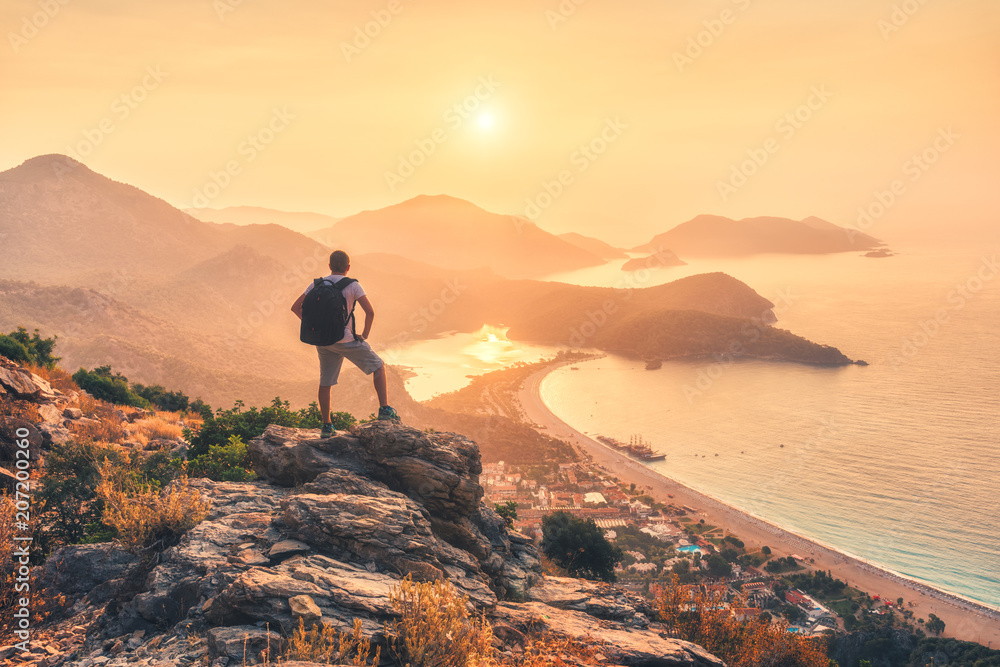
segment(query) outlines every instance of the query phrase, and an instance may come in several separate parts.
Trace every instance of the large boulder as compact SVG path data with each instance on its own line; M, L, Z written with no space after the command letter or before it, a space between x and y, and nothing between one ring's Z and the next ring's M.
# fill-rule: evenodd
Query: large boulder
M125 575L138 559L113 543L98 543L100 544L76 545L62 547L50 555L42 568L39 583L42 589L59 591L71 597L86 596L93 602L100 603L109 599Z
M650 624L648 620L654 613L648 602L640 596L619 586L607 583L564 577L550 577L539 581L528 590L528 599L563 609L581 611L597 618L622 622L634 627L646 627Z
M478 477L482 470L478 447L464 436L448 433L424 433L414 428L393 423L375 421L356 427L350 432L338 432L331 438L319 438L319 432L270 425L263 435L249 442L250 457L258 474L272 483L289 486L312 481L322 473L332 469L344 469L360 473L414 499L432 515L443 520L467 518L477 511L483 494Z
M482 469L477 445L463 436L451 433L427 433L393 422L372 422L321 439L319 431L270 426L248 446L257 473L277 485L290 486L306 482L301 491L318 495L343 494L367 498L337 499L359 510L370 505L379 516L392 517L387 524L405 530L397 515L386 504L388 498L407 497L421 513L420 523L429 525L435 539L435 558L418 562L396 553L386 567L400 574L410 572L423 578L435 576L434 570L453 565L478 580L485 579L495 595L508 599L525 599L527 589L540 571L537 551L527 538L511 541L504 521L482 501L483 491L478 479ZM350 510L344 517L335 517L332 502L304 498L289 501L284 520L310 544L338 557L344 556L344 544L335 544L331 532L320 538L320 525L310 518L318 511L332 516L323 529L362 537L350 543L361 550L368 534L364 526L351 525L357 514Z
M0 357L0 389L15 398L34 401L52 401L62 394L52 388L47 381L6 358Z
M647 667L725 667L725 663L698 645L682 640L663 637L651 630L628 628L612 621L600 620L584 612L559 609L537 602L521 604L501 603L494 613L496 635L503 641L505 637L517 638L527 633L545 633L574 640L595 648L612 664Z

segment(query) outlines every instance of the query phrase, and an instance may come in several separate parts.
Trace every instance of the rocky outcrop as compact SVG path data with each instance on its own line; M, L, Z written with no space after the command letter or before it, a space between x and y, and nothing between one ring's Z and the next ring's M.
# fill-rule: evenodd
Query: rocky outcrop
M359 618L364 633L385 646L385 624L396 617L389 595L406 575L418 580L446 579L492 620L499 638L514 641L528 631L540 629L593 644L616 665L722 665L695 645L661 637L648 627L650 612L640 598L608 585L541 576L537 551L528 537L509 530L501 518L481 500L479 448L463 437L445 433L426 433L395 423L370 423L322 440L317 432L272 426L249 444L254 465L265 480L248 483L191 480L189 485L211 503L207 518L185 534L179 543L150 559L129 556L109 544L66 547L48 559L41 579L45 587L62 591L74 600L72 624L99 612L90 623L90 642L63 663L79 666L203 662L256 663L263 651L275 657L300 621L346 627Z
M43 402L55 400L58 394L46 380L5 358L0 357L0 395L10 394L13 398Z
M530 600L566 610L581 611L596 618L620 622L635 628L648 628L654 613L647 600L636 594L611 584L571 578L557 577L546 577L535 584L529 591Z
M663 637L658 633L650 630L629 628L613 622L600 620L584 612L559 609L537 602L522 604L501 603L497 616L502 621L494 626L494 632L503 640L513 640L528 629L579 640L585 638L612 664L652 667L702 666L725 667L725 663L699 646L685 641Z

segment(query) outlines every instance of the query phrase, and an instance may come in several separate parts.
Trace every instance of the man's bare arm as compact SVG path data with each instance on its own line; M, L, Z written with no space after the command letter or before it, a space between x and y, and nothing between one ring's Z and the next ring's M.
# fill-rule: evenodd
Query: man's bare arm
M365 320L363 332L360 336L364 339L367 340L371 330L374 318L374 310L367 296L362 296L357 301L365 313Z
M301 321L302 317L302 308L304 300L305 295L301 294L297 299L291 306L291 310Z

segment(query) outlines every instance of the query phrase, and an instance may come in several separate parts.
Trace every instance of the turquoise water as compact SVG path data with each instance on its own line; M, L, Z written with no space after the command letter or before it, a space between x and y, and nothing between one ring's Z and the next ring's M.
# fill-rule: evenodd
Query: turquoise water
M695 546L683 546L676 549L678 552L687 553L701 553L701 549Z
M750 260L702 262L648 278L649 284L719 269L744 281L770 300L783 303L777 325L872 364L832 369L777 362L712 360L666 362L659 371L646 371L640 362L613 356L557 370L542 382L542 397L556 415L581 431L621 438L640 433L667 460L648 464L668 476L793 531L939 587L1000 608L1000 408L1000 276L992 259L1000 248L906 248L895 258L871 259L850 255L819 257L761 257ZM611 284L622 275L612 266L558 277L582 284Z

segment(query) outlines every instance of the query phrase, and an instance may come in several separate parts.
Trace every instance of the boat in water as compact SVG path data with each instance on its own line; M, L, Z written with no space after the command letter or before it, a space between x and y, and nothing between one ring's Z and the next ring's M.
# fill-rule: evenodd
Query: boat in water
M635 435L631 436L629 444L611 437L599 435L595 438L602 443L641 461L646 462L665 460L666 454L655 454L649 444L645 442L641 435L637 436Z

